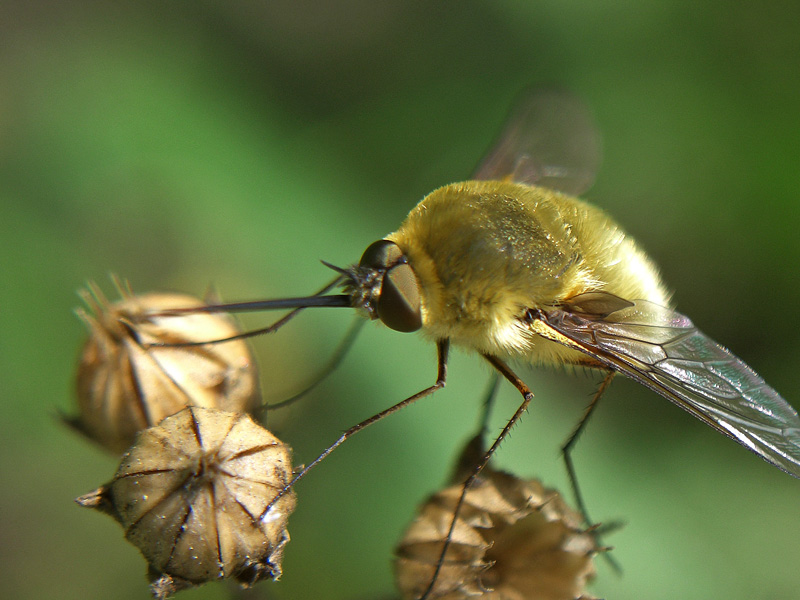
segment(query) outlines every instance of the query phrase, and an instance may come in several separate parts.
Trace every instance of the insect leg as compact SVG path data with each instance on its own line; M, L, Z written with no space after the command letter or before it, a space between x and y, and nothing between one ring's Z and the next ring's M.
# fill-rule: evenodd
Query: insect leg
M579 486L577 476L571 454L573 448L594 410L597 406L600 398L610 384L616 372L608 371L598 388L577 425L561 448L562 454L575 501L586 525L592 528L593 522L589 516L584 499ZM609 553L604 554L613 569L619 573L621 568ZM596 535L597 544L602 545Z
M270 410L282 408L291 404L300 399L310 392L334 371L341 363L354 343L356 338L367 321L363 318L357 317L353 324L347 332L328 363L305 387L288 398L272 404L265 404L259 409L265 413Z
M523 401L488 450L485 451L479 461L472 465L471 473L464 482L459 499L455 507L453 516L435 569L428 586L419 600L426 600L432 591L434 587L446 557L459 515L467 493L489 461L499 446L528 407L533 398L533 394L526 384L502 361L496 357L488 355L483 355L486 360L506 379L510 382L519 390L523 397ZM496 386L493 386L491 392L485 402L485 412L483 422L483 426L485 430L488 413L494 398Z
M485 444L485 438L488 431L488 425L491 410L499 390L500 378L498 373L494 372L491 377L483 403L483 409L477 432L464 449L458 459L450 481L454 483L465 481L470 475L476 466L484 456L486 451Z
M592 521L589 517L583 497L580 491L574 466L571 456L571 452L574 445L588 422L590 417L597 405L600 398L611 382L615 374L615 371L609 371L600 384L591 401L586 408L580 420L566 441L561 448L562 453L575 500L587 526L591 525Z
M349 428L330 446L323 451L316 459L296 473L292 479L275 497L266 507L259 517L264 518L275 503L314 467L322 461L351 436L380 420L396 412L420 399L429 395L445 386L448 354L449 348L449 340L442 340L437 343L438 365L436 382L429 387Z
M500 379L497 372L492 374L492 376L487 393L484 401L483 412L481 419L479 432L483 435L488 431L488 424L491 411L499 389Z

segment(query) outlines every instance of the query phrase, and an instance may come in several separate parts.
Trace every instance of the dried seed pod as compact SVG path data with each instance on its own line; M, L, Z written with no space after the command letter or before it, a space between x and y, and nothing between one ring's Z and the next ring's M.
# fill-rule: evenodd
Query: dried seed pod
M146 317L148 313L183 307L203 306L202 302L190 296L164 293L137 295L121 290L123 299L110 304L93 285L82 294L90 310L77 312L89 327L90 336L82 352L77 379L78 417L67 420L70 424L114 453L122 453L131 445L137 431L159 423L162 419L190 405L240 412L253 411L260 403L256 364L246 343L241 340L197 346L147 346L154 343L180 344L225 338L239 333L231 318L221 314L192 314L164 317Z
M488 467L467 493L459 514L445 558L428 600L458 600L477 597L489 600L590 600L582 594L586 583L594 574L593 558L598 551L594 537L583 528L580 514L568 507L558 492L546 488L537 480L523 480ZM405 599L418 598L426 591L434 575L463 485L459 484L447 488L432 496L422 507L396 550L395 581Z
M108 484L76 500L79 504L108 513L122 524L127 539L139 549L149 563L153 595L160 600L183 588L222 578L233 578L246 587L262 579L280 577L283 550L289 539L286 520L295 507L296 497L291 489L266 510L292 478L290 449L246 414L190 407L139 433L135 444L124 456L114 479Z

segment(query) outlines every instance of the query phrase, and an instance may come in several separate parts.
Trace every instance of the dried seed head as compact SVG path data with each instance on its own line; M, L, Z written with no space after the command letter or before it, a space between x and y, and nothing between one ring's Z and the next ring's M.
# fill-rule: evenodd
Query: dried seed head
M581 516L566 505L558 492L544 488L538 480L523 480L488 467L467 493L454 528L452 538L429 600L458 600L477 597L489 600L561 600L590 599L582 594L586 583L594 574L593 558L598 551L593 536L583 528ZM396 550L395 577L397 585L406 599L419 598L430 585L446 539L463 486L459 484L447 488L432 496L422 507Z
M142 552L150 567L153 595L160 600L183 588L222 578L233 578L246 587L262 579L280 577L283 549L288 540L287 521L297 502L292 489L275 500L292 478L290 449L245 414L190 407L139 433L135 444L124 456L114 479L108 484L75 500L82 505L111 514L123 526L126 538Z
M122 453L131 445L137 431L156 424L187 406L199 406L239 412L253 411L260 403L256 365L246 343L241 340L198 346L147 346L154 343L178 344L226 338L239 333L229 316L220 314L192 314L164 317L146 317L148 313L183 307L203 306L202 302L190 296L177 294L155 293L136 296L122 290L122 300L110 304L93 285L82 295L90 310L77 312L89 327L90 336L82 352L77 380L78 417L67 421L112 452Z

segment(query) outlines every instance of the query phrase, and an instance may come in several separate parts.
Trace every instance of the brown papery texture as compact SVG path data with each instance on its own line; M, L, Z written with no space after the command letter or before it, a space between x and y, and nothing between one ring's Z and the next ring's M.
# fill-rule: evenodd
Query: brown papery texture
M122 524L126 538L140 550L149 564L153 595L160 600L181 589L217 579L232 578L246 587L262 579L277 579L280 575L284 548L289 539L286 523L297 502L293 490L283 491L293 477L290 449L246 414L190 407L139 433L135 445L125 454L113 481L77 499L79 504L108 513Z
M81 354L77 378L78 416L67 420L70 424L113 453L121 454L132 444L136 433L191 405L238 412L254 411L260 403L257 368L247 344L242 340L194 346L155 346L151 344L181 344L216 340L236 335L240 332L231 318L223 314L190 314L171 316L156 316L160 311L204 306L200 300L183 294L157 293L134 295L118 286L124 298L110 304L94 285L82 294L89 310L78 309L78 314L88 326L90 334Z
M512 475L487 468L467 493L454 528L445 558L428 600L459 600L473 598L488 600L591 600L584 594L585 584L595 575L593 560L598 551L594 538L583 526L580 514L568 507L558 492L546 488L537 480L521 480ZM404 599L419 598L430 585L452 522L456 505L463 489L463 485L453 485L432 496L420 509L396 550L395 579Z

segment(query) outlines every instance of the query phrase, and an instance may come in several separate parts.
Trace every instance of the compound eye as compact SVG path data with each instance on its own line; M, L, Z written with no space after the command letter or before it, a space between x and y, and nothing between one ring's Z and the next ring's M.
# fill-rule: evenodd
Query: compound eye
M371 244L364 252L360 260L359 266L383 270L388 268L396 264L402 259L403 255L399 247L393 242L388 240L382 239Z
M419 283L410 265L404 262L391 267L384 276L380 295L377 302L377 312L380 319L387 327L400 332L411 332L419 330L422 325Z

